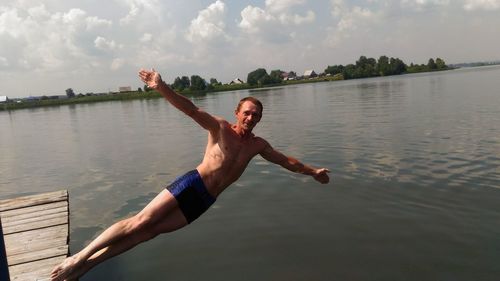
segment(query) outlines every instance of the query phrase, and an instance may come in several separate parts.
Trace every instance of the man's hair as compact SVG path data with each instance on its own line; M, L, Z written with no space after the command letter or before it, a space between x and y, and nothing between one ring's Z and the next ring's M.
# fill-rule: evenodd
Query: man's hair
M244 102L249 101L256 105L260 110L260 114L262 115L263 110L263 106L261 102L257 99L249 96L250 97L246 97L240 100L237 106L236 110L238 113L241 107Z

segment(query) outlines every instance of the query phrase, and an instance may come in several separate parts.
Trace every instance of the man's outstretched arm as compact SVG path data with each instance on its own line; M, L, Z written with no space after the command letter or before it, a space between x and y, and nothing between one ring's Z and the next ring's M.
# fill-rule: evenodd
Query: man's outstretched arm
M161 78L160 74L154 70L149 70L141 69L139 72L139 76L144 83L149 87L157 91L168 101L175 107L189 116L204 128L212 132L219 129L219 123L215 117L200 109L196 106L188 99L172 90Z
M317 181L323 184L329 183L329 178L328 174L330 171L325 168L314 168L308 165L302 163L298 160L292 157L285 155L278 151L273 148L267 143L264 149L260 154L263 158L270 162L277 164L293 172L311 176Z

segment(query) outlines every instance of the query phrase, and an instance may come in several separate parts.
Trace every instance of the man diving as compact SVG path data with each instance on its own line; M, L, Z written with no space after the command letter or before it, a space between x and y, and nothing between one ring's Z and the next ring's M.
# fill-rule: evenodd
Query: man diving
M262 117L263 107L260 101L252 97L244 98L239 102L235 111L236 122L232 124L221 118L212 115L198 108L188 99L172 90L162 79L157 71L140 69L139 76L147 86L156 90L171 104L191 118L203 128L208 131L208 139L203 160L195 169L176 179L155 197L146 207L133 217L119 221L107 229L80 252L66 259L51 272L51 280L56 281L77 279L98 264L160 234L174 231L191 223L207 210L215 201L219 194L238 179L242 174L253 157L260 155L268 161L279 165L293 172L311 176L320 183L325 184L329 182L328 169L324 168L315 168L302 163L293 157L287 156L276 150L265 139L255 136L252 132L253 128L258 124Z

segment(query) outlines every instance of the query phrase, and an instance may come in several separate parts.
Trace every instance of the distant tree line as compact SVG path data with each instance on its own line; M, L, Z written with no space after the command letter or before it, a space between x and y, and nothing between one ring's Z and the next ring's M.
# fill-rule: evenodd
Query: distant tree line
M172 88L178 91L190 90L191 91L197 91L214 90L218 86L222 85L222 83L218 81L214 78L211 78L207 84L207 81L198 75L192 75L190 78L186 76L176 77L174 81L171 85Z
M433 59L429 59L427 64L422 64L420 65L411 63L408 67L401 59L392 57L382 56L377 60L373 58L368 58L362 55L356 62L355 64L349 64L345 66L339 65L328 66L324 72L331 75L341 74L344 79L351 79L372 77L381 76L397 75L407 73L425 72L441 70L445 70L449 68L441 58Z
M274 70L272 70L269 75L266 70L264 68L260 68L248 73L247 78L247 83L252 86L261 86L265 85L278 84L282 82L283 80L281 76L281 75L283 71L279 70L280 69Z
M442 58L438 58L434 59L430 58L427 64L412 64L408 65L398 58L384 56L380 56L378 60L362 56L354 64L342 65L332 65L327 67L321 75L335 76L338 79L342 80L382 76L398 75L408 73L425 72L441 70L446 70L448 67ZM186 76L176 77L171 87L178 91L183 91L187 90L194 91L203 91L218 90L225 87L213 77L208 82L197 74L190 77ZM262 86L279 84L283 83L283 79L282 74L286 72L278 69L273 70L269 73L263 68L259 68L247 74L247 86Z

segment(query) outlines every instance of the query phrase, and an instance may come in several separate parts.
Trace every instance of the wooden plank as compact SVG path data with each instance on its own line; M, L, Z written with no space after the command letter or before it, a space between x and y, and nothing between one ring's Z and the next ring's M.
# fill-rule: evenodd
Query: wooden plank
M0 212L15 209L27 207L32 206L60 201L68 201L68 194L67 190L58 191L28 196L4 200L0 201Z
M55 217L62 213L62 214L66 215L68 211L68 206L62 206L62 207L50 209L39 212L35 214L31 213L27 214L19 214L21 215L5 218L2 215L2 221L5 227L10 227L16 225L29 223L50 218Z
M28 223L49 218L52 216L56 216L61 213L67 214L68 210L68 206L62 206L62 207L45 210L35 213L20 214L16 216L12 216L6 218L2 216L2 222L3 220L5 226L13 226L15 225Z
M4 227L4 235L25 231L36 229L44 228L56 225L68 224L68 216L64 213L59 213L52 215L48 216L43 220L37 220L29 222L29 224L17 224L10 226Z
M9 210L1 212L1 216L4 222L10 218L15 217L18 219L23 218L19 216L27 216L34 215L40 212L44 212L52 209L56 209L61 207L68 206L68 201L58 201L60 202L49 203L28 207L27 207L16 209Z
M61 256L33 262L16 265L9 268L11 277L11 281L33 281L46 279L50 277L50 273L54 267L61 263L67 257L64 255Z
M17 233L11 234L5 236L5 243L7 247L7 256L16 255L25 252L37 251L52 247L62 246L67 244L68 231L68 225L59 225L46 228Z
M62 236L57 239L52 239L47 241L46 243L42 241L34 241L33 243L29 243L23 246L19 247L9 247L12 245L7 245L8 249L6 254L10 257L13 256L22 255L26 253L30 253L39 251L43 251L47 249L54 248L67 245L65 242L65 238L67 238Z
M21 254L13 255L8 255L8 265L11 266L29 262L36 261L63 255L65 256L68 255L69 249L67 244L62 246L54 247L37 251L30 252L26 252Z

